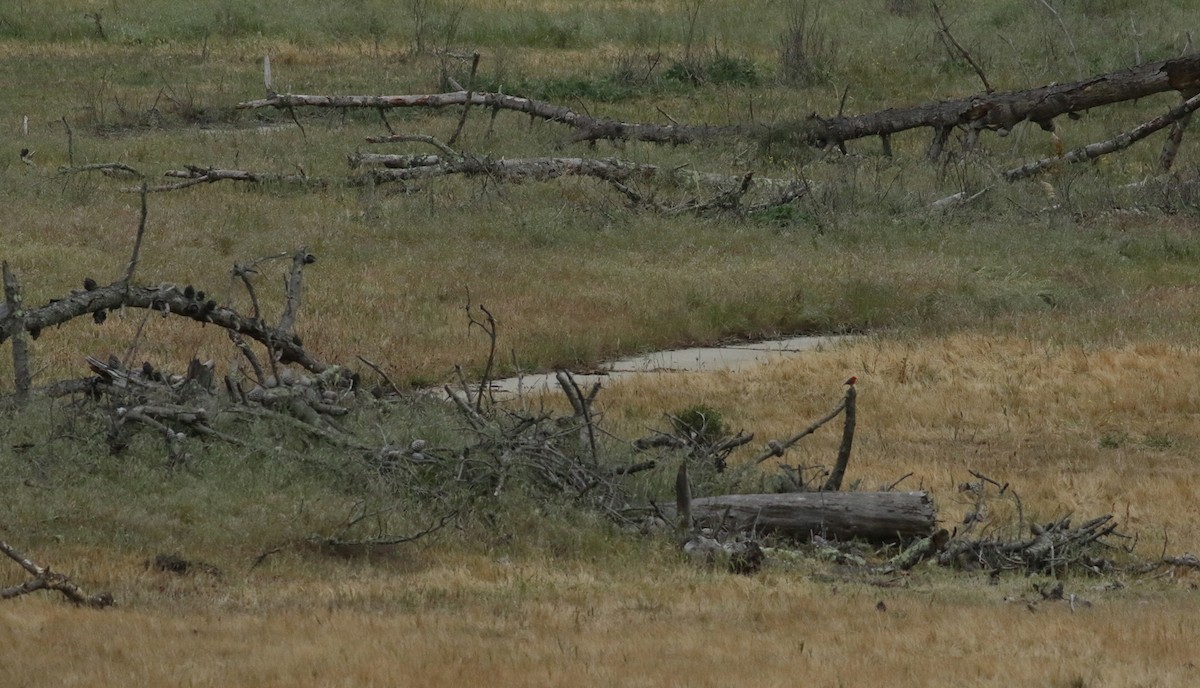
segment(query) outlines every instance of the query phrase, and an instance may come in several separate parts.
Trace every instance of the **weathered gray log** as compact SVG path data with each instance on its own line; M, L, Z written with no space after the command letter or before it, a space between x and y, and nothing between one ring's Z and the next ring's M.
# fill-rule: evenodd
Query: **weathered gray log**
M824 118L814 115L773 126L754 124L706 125L673 124L663 125L596 118L553 103L497 93L459 91L437 94L382 96L326 96L276 93L264 99L239 103L238 108L293 108L302 106L348 108L446 107L466 104L517 111L545 120L562 123L576 130L567 141L634 140L676 144L739 135L765 140L791 140L826 147L862 137L888 135L916 128L930 127L940 134L959 126L1006 131L1023 121L1030 121L1052 130L1055 117L1169 91L1188 92L1200 86L1200 52L1183 57L1144 64L1067 83L1056 83L1031 89L983 94L903 108L893 108L859 115Z
M701 526L714 526L724 519L725 526L740 531L768 532L804 540L816 535L830 539L863 539L875 542L893 541L930 536L934 531L937 513L927 493L919 492L823 492L725 495L691 499L691 516Z

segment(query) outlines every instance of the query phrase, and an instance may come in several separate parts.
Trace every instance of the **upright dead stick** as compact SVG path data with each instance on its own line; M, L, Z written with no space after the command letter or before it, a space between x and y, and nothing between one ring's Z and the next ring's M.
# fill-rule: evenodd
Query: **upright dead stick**
M677 516L679 521L678 525L681 535L685 537L690 532L692 523L691 512L691 504L692 498L690 484L688 477L687 465L686 460L681 462L677 474L675 486Z
M822 491L839 491L843 480L850 456L856 422L856 388L852 383L848 388L844 399L845 413L843 435L835 465Z
M146 227L147 211L147 185L145 181L141 184L140 203L140 214L138 227L132 254L122 281L127 286L130 284L138 262L141 247Z
M6 315L0 314L0 330L6 330L12 338L12 349L14 373L15 399L20 404L28 403L31 386L31 377L28 356L28 343L25 338L24 314L20 286L8 263L4 261L2 266L5 303L4 308Z
M286 299L285 306L280 318L278 328L281 332L288 333L292 332L301 301L303 282L302 274L304 266L314 263L316 259L304 246L294 253L289 276L285 284Z

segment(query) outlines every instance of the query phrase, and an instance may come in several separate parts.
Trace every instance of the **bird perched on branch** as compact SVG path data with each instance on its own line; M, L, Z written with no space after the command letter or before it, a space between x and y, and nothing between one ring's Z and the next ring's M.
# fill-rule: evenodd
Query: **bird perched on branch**
M852 375L842 384L852 386L856 384L857 380L857 376Z

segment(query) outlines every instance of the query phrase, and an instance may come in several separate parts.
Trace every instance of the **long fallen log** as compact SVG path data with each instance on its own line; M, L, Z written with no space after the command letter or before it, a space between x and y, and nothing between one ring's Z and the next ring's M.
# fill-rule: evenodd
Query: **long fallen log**
M707 125L677 124L662 125L593 117L553 103L498 93L463 91L435 94L381 96L273 94L266 98L238 103L240 109L316 107L385 109L415 107L439 108L468 105L516 111L544 120L562 123L576 130L567 141L630 140L678 144L737 135L760 139L785 139L826 147L869 136L884 136L926 126L936 131L930 153L939 152L953 128L961 126L1005 132L1025 120L1052 130L1055 117L1174 90L1191 95L1200 85L1200 52L1183 57L1144 64L1067 83L1056 83L1031 89L984 94L902 108L891 108L866 114L823 118L815 115L771 126L756 124Z
M814 535L837 540L862 539L874 542L883 542L930 536L934 532L937 512L926 491L911 492L820 492L724 495L691 499L691 517L696 524L709 527L723 526L738 531L768 532L807 541Z

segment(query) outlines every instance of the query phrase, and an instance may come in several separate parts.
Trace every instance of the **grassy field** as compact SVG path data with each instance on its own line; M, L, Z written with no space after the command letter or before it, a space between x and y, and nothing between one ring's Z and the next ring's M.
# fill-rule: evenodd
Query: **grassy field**
M901 486L930 490L948 528L971 506L957 487L972 469L1013 485L1034 519L1115 514L1140 559L1200 550L1196 468L1200 413L1197 285L1200 272L1194 144L1186 139L1174 176L1156 174L1160 135L1116 156L1009 185L997 173L1053 150L1047 134L1029 125L935 166L925 161L925 131L894 137L895 159L883 158L875 141L850 142L850 156L735 140L692 146L561 146L566 129L501 112L489 137L487 113L473 113L458 148L490 156L597 155L712 172L809 179L816 191L784 210L752 216L668 216L631 210L613 190L586 178L514 185L451 179L424 183L418 192L337 186L314 192L217 184L151 196L139 281L194 284L240 310L250 306L232 264L305 246L315 254L297 330L318 359L353 364L362 355L416 388L451 379L454 364L479 372L488 348L462 311L469 298L497 314L503 371L588 367L613 356L679 345L802 333L862 333L860 341L777 365L734 373L665 375L606 387L599 398L609 430L633 438L691 403L717 408L730 426L757 433L743 459L829 410L847 374L859 375L859 430L848 480L870 490L912 473ZM241 428L262 438L254 448L198 447L186 469L165 467L161 440L146 434L118 457L104 446L104 410L45 399L22 411L5 404L0 429L0 537L119 600L116 609L89 612L41 595L0 603L0 658L12 685L509 685L727 685L750 678L763 684L1193 686L1197 573L1067 577L1080 604L1043 601L1031 587L1046 580L919 569L883 588L817 561L745 578L697 568L667 538L634 536L566 503L546 504L518 491L482 503L453 527L411 545L340 556L307 544L362 506L396 499L339 450L291 441L266 423ZM979 92L976 74L942 46L927 6L900 0L821 3L711 0L578 2L467 0L304 2L28 2L0 6L0 199L0 256L16 270L33 305L61 296L89 276L105 284L123 273L139 218L133 180L57 172L60 166L120 160L154 179L187 164L328 177L347 175L346 156L385 130L377 112L307 112L235 111L236 102L262 97L262 56L270 55L278 91L319 94L438 93L442 67L465 80L464 52L481 51L479 83L610 117L662 122L782 122L838 112L859 113ZM943 7L952 29L1001 90L1039 86L1188 52L1200 10L1114 0L1037 3L994 0ZM37 384L88 374L83 357L124 353L141 329L137 359L177 371L194 355L228 370L238 359L223 332L130 313L45 332L33 345ZM360 435L382 443L457 442L459 422L431 404L403 401L366 407L349 422ZM1057 124L1067 148L1106 138L1175 104L1166 93ZM449 138L459 111L389 113L395 130ZM166 551L213 563L222 575L158 573L143 563ZM827 465L838 440L828 429L804 440L787 460ZM789 20L806 22L802 69L780 61ZM258 278L267 313L281 309L281 263ZM669 500L671 459L638 488ZM428 521L415 502L380 527L417 528ZM1012 504L994 503L986 527L1012 528ZM971 205L933 209L937 198L987 190ZM1 565L0 588L21 581L16 565ZM3 355L0 391L11 385L11 362Z

